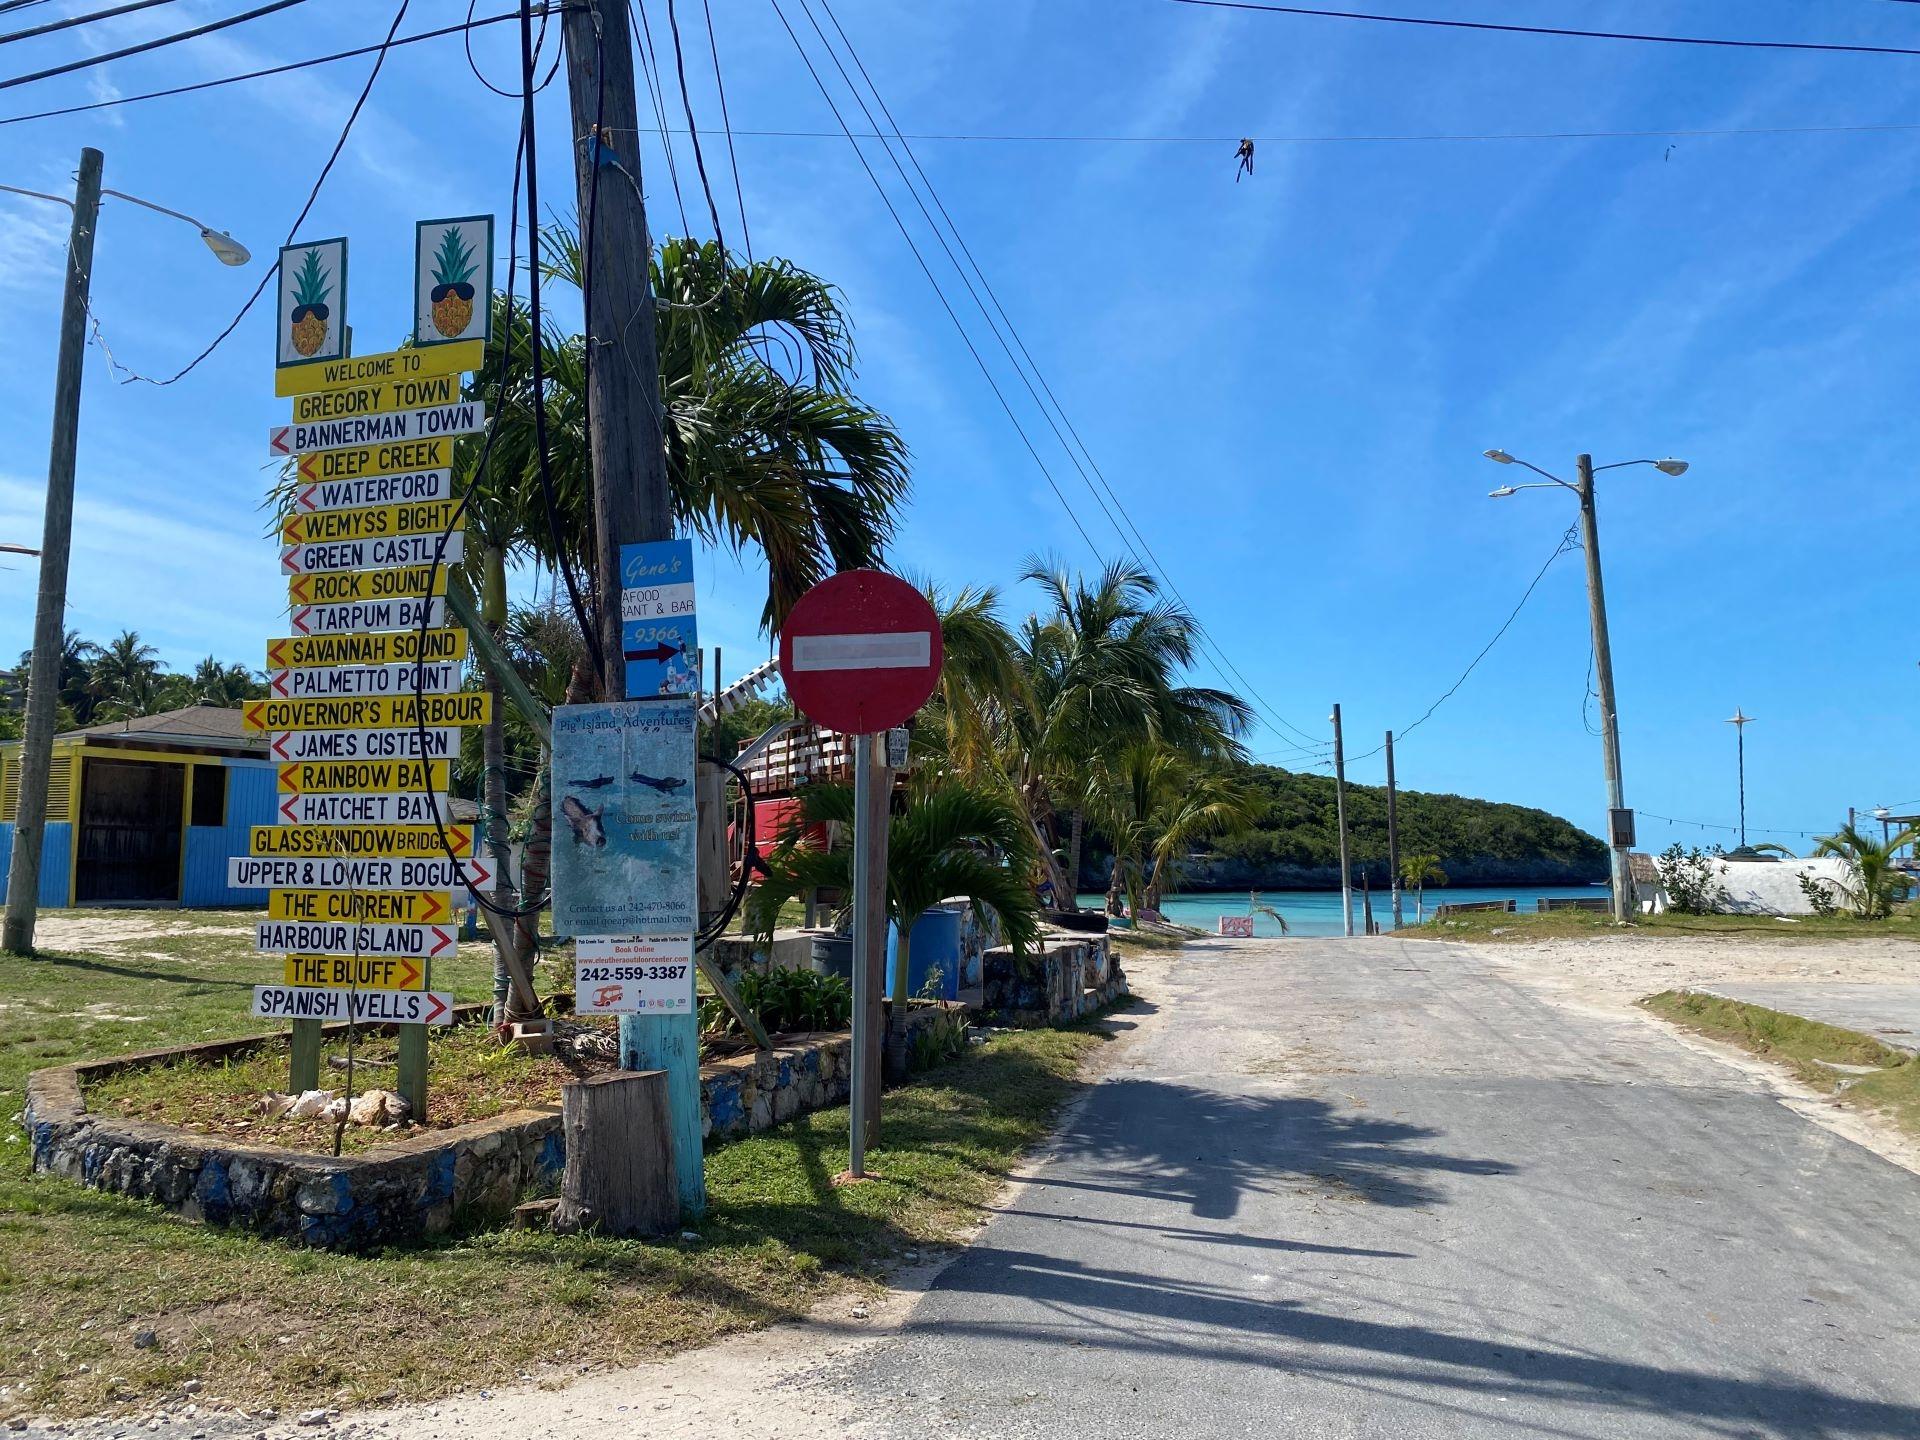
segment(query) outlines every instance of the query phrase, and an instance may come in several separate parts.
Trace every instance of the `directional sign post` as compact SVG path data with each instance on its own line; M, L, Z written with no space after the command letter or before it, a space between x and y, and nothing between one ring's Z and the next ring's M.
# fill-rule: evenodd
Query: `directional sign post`
M926 702L937 685L945 652L937 613L917 587L874 569L840 573L808 591L792 609L780 637L780 672L795 707L819 726L855 737L854 932L854 1014L849 1175L863 1180L865 1146L878 1138L880 1019L878 998L884 976L886 920L878 889L885 886L887 825L884 796L875 795L875 736L904 723ZM904 970L897 965L892 1000L903 1018L907 999ZM906 959L906 933L903 928L899 954Z

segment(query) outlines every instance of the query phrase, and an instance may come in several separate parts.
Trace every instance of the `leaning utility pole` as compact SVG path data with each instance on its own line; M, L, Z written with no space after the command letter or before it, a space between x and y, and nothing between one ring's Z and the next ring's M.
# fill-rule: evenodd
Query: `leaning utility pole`
M1631 910L1632 886L1628 857L1631 818L1624 803L1614 684L1597 529L1592 460L1587 453L1576 457L1582 545L1585 556L1596 679L1600 709L1608 804L1608 836L1611 864L1611 907L1614 921L1625 923Z
M1333 727L1337 817L1344 935L1350 939L1354 933L1347 823L1346 819L1344 758L1340 706L1336 703L1332 708L1331 722Z
M58 356L39 583L14 834L1 945L10 953L31 954L33 947L54 733L56 728L70 547L86 321L103 163L102 151L83 147L77 177Z
M1397 792L1395 772L1393 731L1385 731L1388 863L1391 892L1391 911L1393 928L1397 931L1403 923L1401 884L1397 824Z
M587 0L562 10L583 255L589 258L590 303L585 317L595 553L592 574L597 613L593 617L602 665L601 700L624 700L620 551L623 545L672 538L673 525L658 382L655 313L649 270L651 247L643 202L632 42L625 5L613 0ZM676 1170L684 1214L698 1217L705 1207L697 1021L695 1015L620 1016L620 1062L623 1068L666 1070ZM522 0L523 46L531 24L532 0ZM530 131L534 100L522 102Z

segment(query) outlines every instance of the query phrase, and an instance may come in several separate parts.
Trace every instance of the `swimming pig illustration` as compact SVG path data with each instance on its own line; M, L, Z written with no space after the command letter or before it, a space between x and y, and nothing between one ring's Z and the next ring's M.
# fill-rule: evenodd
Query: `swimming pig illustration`
M597 848L606 846L606 838L602 817L605 808L604 804L595 810L589 811L577 797L565 796L561 804L561 813L571 828L575 843Z
M650 776L638 771L630 772L630 779L639 784L650 787L663 794L670 794L687 783L683 777L658 778Z
M568 786L573 788L594 789L604 788L613 784L615 776L607 775L584 779L567 781Z

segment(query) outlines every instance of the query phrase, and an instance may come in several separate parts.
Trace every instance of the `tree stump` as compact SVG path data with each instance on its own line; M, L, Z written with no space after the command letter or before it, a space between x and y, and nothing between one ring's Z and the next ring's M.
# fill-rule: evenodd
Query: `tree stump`
M567 1084L561 1089L566 1157L560 1201L555 1214L555 1228L563 1232L590 1228L616 1235L657 1235L678 1228L680 1204L673 1152L666 1071L614 1072Z

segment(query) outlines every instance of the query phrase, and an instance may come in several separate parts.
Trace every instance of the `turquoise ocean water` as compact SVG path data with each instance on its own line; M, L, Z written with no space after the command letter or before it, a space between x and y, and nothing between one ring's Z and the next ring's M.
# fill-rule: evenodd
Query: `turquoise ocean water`
M1339 891L1277 891L1260 893L1260 903L1272 907L1286 918L1292 936L1324 936L1342 934L1341 897ZM1608 888L1601 886L1430 887L1425 894L1429 915L1436 904L1516 899L1521 912L1532 912L1537 897L1605 897ZM1169 895L1161 908L1167 919L1216 932L1218 916L1248 914L1247 892ZM1383 931L1391 928L1390 895L1382 890L1373 894L1373 914ZM1280 932L1269 916L1256 916L1255 935L1276 937ZM1361 891L1353 892L1355 934L1361 933L1363 912ZM1409 893L1403 898L1403 918L1409 926L1416 920L1414 897ZM1098 909L1104 905L1104 894L1081 895L1081 906Z

